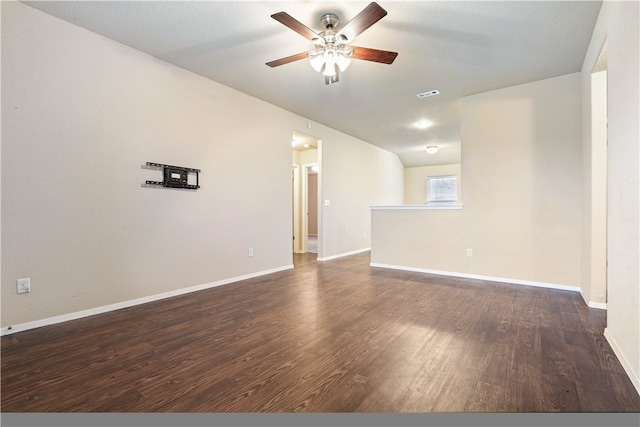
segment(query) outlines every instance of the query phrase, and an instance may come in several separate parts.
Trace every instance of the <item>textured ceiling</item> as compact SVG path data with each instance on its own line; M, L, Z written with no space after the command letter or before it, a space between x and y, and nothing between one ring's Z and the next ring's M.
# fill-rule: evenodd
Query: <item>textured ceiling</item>
M461 97L477 93L580 71L600 7L601 1L512 1L500 2L478 1L379 1L389 14L355 39L354 45L399 52L397 59L390 65L354 60L335 85L326 86L322 76L303 60L273 68L264 65L268 61L310 50L312 43L269 16L283 10L313 30L321 31L320 16L328 12L336 13L344 26L370 2L262 1L65 1L23 2L48 13L258 98L396 153L406 167L457 162L460 156L459 116ZM419 99L416 94L437 88L441 95ZM435 155L427 155L425 146L436 143L442 149ZM418 120L427 120L433 124L427 128L417 128Z

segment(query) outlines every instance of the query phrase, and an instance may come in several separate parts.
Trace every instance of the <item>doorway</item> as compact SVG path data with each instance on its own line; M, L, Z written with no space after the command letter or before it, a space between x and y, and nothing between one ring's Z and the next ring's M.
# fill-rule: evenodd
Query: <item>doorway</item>
M307 199L306 203L307 207L307 225L306 229L307 241L307 252L318 253L318 172L319 168L317 163L306 167L307 179Z
M321 231L321 213L319 209L321 166L319 153L321 141L315 137L295 131L292 136L293 168L293 198L293 216L293 253L310 253L319 254L322 246Z

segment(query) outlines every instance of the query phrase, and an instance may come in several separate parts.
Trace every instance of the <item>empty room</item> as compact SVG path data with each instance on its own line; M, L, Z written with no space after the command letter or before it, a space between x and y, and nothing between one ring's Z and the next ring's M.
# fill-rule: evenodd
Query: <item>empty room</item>
M2 414L69 413L316 413L463 414L518 413L635 414L640 411L640 171L639 3L635 1L390 1L386 2L230 1L1 1L1 49L1 405Z

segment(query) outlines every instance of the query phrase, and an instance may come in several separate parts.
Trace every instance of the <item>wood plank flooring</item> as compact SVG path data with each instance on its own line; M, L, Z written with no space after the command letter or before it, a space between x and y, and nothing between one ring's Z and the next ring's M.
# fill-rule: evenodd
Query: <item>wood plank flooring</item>
M640 398L603 335L606 311L587 308L579 293L375 268L370 267L367 253L316 264L314 254L294 255L295 269L152 303L1 337L1 412L444 412L640 412Z

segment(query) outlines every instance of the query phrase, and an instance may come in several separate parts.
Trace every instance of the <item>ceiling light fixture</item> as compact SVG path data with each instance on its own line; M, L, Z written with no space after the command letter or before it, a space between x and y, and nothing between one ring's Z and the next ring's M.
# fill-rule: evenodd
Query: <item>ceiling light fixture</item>
M335 37L339 32L332 30L337 26L338 18L335 14L327 14L322 17L322 22L326 29L322 34L322 37L317 37L312 40L316 47L315 50L308 52L311 66L318 72L322 72L325 77L325 83L330 84L338 81L338 69L343 72L347 69L351 61L350 57L353 53L353 49L346 46L347 40L345 36Z
M429 127L433 125L433 123L427 120L421 120L417 122L416 126L419 128L423 129Z
M432 154L433 154L437 153L439 149L437 145L430 145L426 147L426 149L427 153Z

